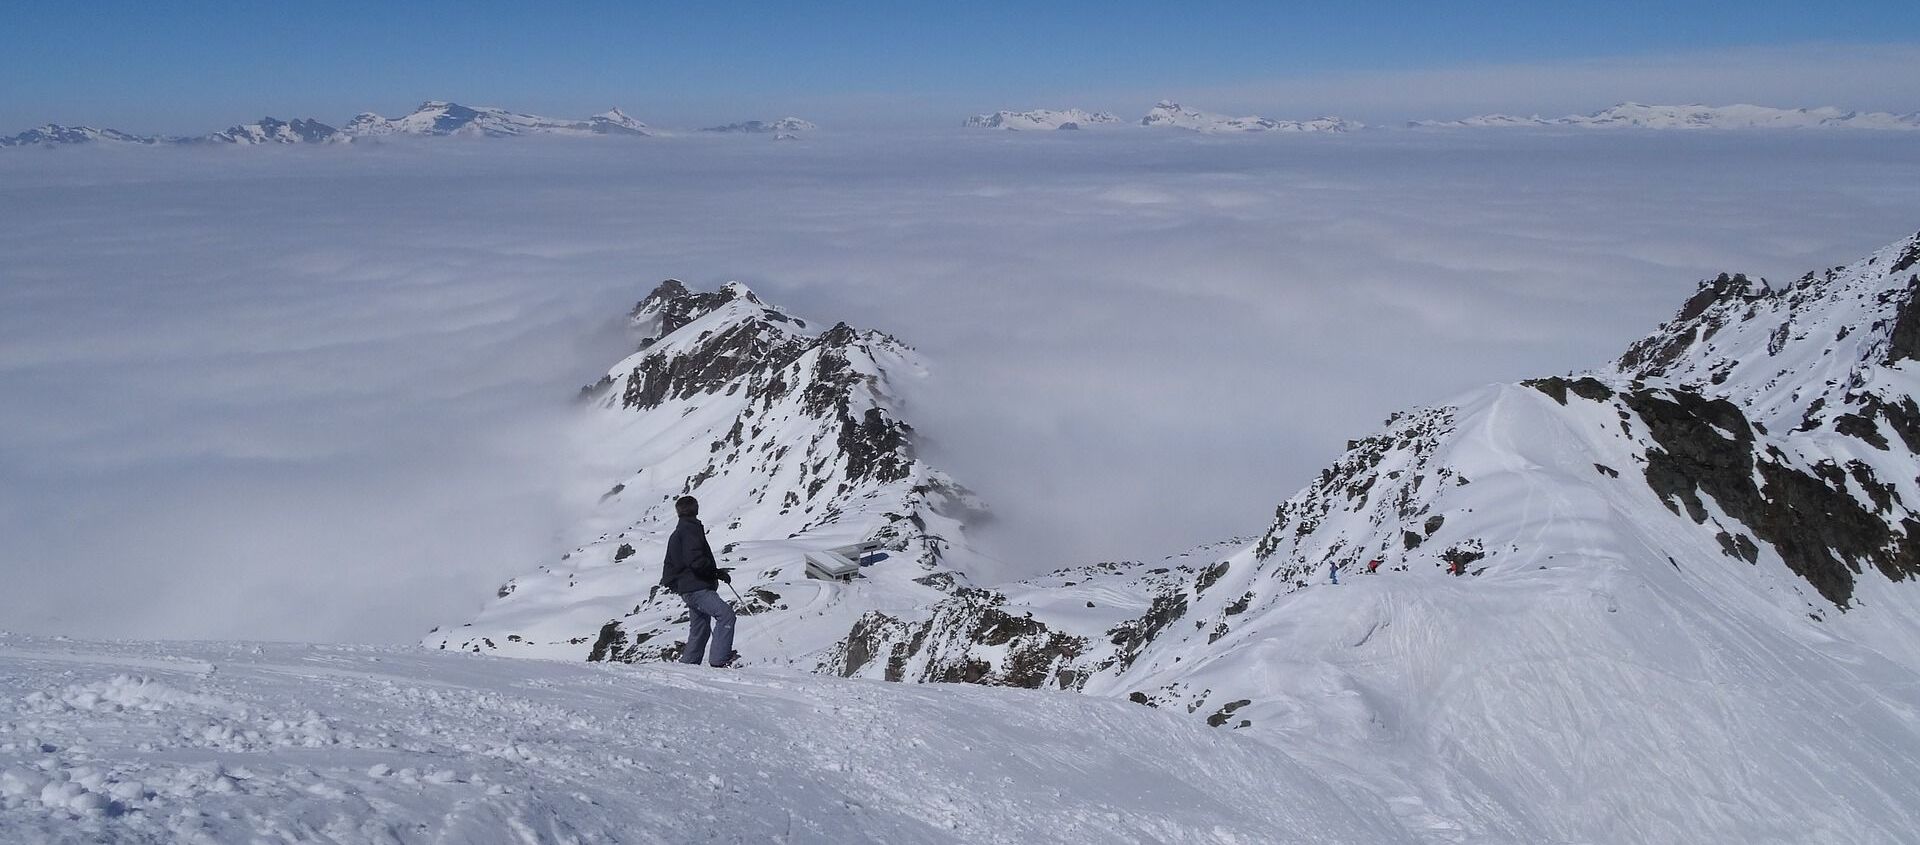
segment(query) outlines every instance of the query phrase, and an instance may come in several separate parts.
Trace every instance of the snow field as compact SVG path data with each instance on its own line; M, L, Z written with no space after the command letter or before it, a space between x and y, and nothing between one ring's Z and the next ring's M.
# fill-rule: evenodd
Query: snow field
M953 686L908 686L748 669L728 672L670 665L586 665L398 649L287 645L85 643L0 637L0 840L11 842L1111 842L1407 842L1386 803L1332 788L1281 751L1150 708L1078 695ZM115 661L160 655L189 668L130 672Z

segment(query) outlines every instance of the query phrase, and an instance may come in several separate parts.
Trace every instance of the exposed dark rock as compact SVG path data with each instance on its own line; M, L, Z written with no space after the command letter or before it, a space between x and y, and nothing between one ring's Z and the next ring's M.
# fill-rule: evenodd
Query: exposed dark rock
M1202 571L1196 578L1195 585L1195 595L1198 596L1224 576L1230 566L1227 562L1219 562Z
M1323 470L1317 482L1276 508L1274 523L1255 545L1255 557L1263 561L1269 558L1289 540L1304 537L1317 529L1336 506L1363 498L1378 479L1377 468L1389 453L1410 452L1415 460L1409 470L1418 479L1425 480L1424 469L1443 435L1452 429L1455 409L1442 407L1402 415L1389 430L1351 443L1351 448L1332 466ZM1419 483L1403 484L1400 495L1394 501L1400 517L1410 519L1415 516L1412 491Z
M1559 377L1550 377L1526 380L1519 382L1524 386L1531 387L1554 399L1558 404L1565 406L1567 399L1567 380Z
M1617 362L1620 370L1642 377L1662 375L1698 341L1710 337L1735 318L1737 306L1761 300L1773 294L1762 286L1758 288L1743 274L1722 274L1712 280L1703 281L1694 295L1683 306L1675 317L1654 334L1633 344Z
M733 300L735 296L732 289L726 288L712 292L695 293L690 291L678 279L666 279L636 305L629 316L637 317L648 311L657 309L660 316L659 336L664 336L677 330Z
M1611 398L1614 394L1613 390L1603 383L1591 377L1584 377L1574 380L1569 384L1569 388L1574 394L1595 402L1604 401Z
M1675 334L1656 334L1633 344L1618 362L1621 370L1647 375L1658 375L1663 373L1693 344L1697 332L1696 328L1688 327L1682 332Z
M637 551L630 544L622 543L616 551L613 558L614 562L620 562L634 555Z
M1449 548L1441 555L1441 559L1447 563L1451 573L1455 575L1463 574L1468 565L1486 557L1486 553L1478 540L1469 540Z
M1741 411L1726 400L1708 400L1686 391L1639 390L1624 397L1640 416L1659 447L1648 451L1647 481L1664 500L1680 500L1696 523L1708 518L1699 495L1709 495L1727 515L1745 525L1758 539L1772 546L1788 566L1843 611L1851 605L1854 578L1863 563L1870 563L1894 580L1920 575L1920 547L1914 539L1920 526L1903 519L1897 529L1859 503L1847 490L1837 467L1807 472L1788 465L1777 449L1759 449ZM1871 471L1862 466L1858 474L1863 482L1873 484Z
M780 603L781 595L762 587L753 587L746 591L735 609L738 616L751 616L775 610L783 610L787 607Z
M1873 419L1869 416L1858 412L1836 416L1833 421L1833 428L1836 432L1862 440L1877 449L1884 451L1890 447L1888 442Z
M1554 399L1561 405L1566 405L1569 391L1578 396L1594 401L1603 401L1611 397L1613 393L1605 384L1591 377L1584 377L1572 380L1556 376L1522 381L1522 385L1536 389Z
M594 383L582 386L576 398L579 401L583 402L595 398L612 386L615 380L611 373L604 375Z
M1920 453L1920 408L1911 397L1903 397L1897 402L1890 403L1873 394L1865 394L1857 398L1860 402L1860 416L1884 420L1901 439L1909 452Z
M805 341L787 336L758 321L742 321L702 343L697 354L671 355L655 354L642 358L626 376L622 397L622 407L643 411L657 407L668 399L685 399L699 394L716 392L729 383L764 369L780 367L798 357L808 347Z
M932 617L924 622L908 622L876 611L863 615L822 668L850 678L883 656L887 661L884 676L889 681L954 682L1037 688L1052 683L1061 688L1075 688L1086 679L1070 665L1086 651L1086 640L1053 630L1030 616L1013 616L1002 609L1006 597L991 591L961 586L954 596L934 606ZM999 665L973 652L974 646L986 646L1002 657ZM916 658L922 658L919 674L908 678L908 665Z
M627 648L625 636L621 624L616 620L610 620L602 626L597 639L592 646L587 658L588 662L620 661L624 650Z
M1233 603L1224 609L1224 614L1227 616L1237 615L1246 611L1249 607L1254 595L1253 591L1248 591Z
M1221 707L1218 711L1207 718L1207 724L1212 727L1220 727L1226 724L1237 710L1252 703L1249 699L1241 699L1229 703Z
M1102 663L1101 668L1117 667L1123 670L1132 664L1152 641L1171 624L1184 616L1189 608L1184 590L1168 590L1156 595L1145 613L1140 617L1112 628L1107 632L1113 645L1118 647L1112 657Z
M1889 274L1896 274L1915 267L1920 261L1920 235L1916 235L1907 245L1901 254L1890 267Z

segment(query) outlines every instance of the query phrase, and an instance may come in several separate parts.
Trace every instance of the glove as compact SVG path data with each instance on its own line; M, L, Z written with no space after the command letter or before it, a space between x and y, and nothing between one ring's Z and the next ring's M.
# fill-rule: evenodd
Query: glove
M731 568L718 568L716 571L716 576L719 581L731 583Z

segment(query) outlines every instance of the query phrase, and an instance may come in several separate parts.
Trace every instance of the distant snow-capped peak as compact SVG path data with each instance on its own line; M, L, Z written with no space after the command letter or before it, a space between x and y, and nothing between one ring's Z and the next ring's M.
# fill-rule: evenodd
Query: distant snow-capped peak
M814 130L818 127L812 122L796 117L789 116L769 121L751 120L703 128L703 132L761 134L789 134Z
M1140 120L1140 125L1150 127L1169 127L1209 133L1218 132L1345 132L1363 128L1363 124L1337 117L1328 116L1305 121L1279 120L1258 116L1232 117L1188 108L1169 100L1162 100Z
M644 123L633 118L616 107L589 118L590 130L598 134L615 134L644 136L652 134L649 127Z
M153 144L162 140L154 136L141 136L110 129L81 126L71 126L49 123L11 136L0 136L0 147L79 144L100 142L142 144Z
M506 137L535 134L588 136L613 134L643 136L652 134L647 126L616 108L584 120L559 119L514 112L494 107L470 107L447 101L429 101L423 103L408 115L391 119L372 113L362 113L340 130L353 138L396 135Z
M1573 127L1577 128L1684 129L1697 130L1720 129L1920 129L1920 113L1901 115L1884 112L1858 112L1829 107L1787 109L1745 104L1710 106L1698 104L1678 105L1651 105L1627 101L1589 114L1552 117L1487 114L1455 120L1410 121L1410 127L1427 128Z
M258 122L239 125L195 139L204 142L250 145L257 144L286 144L343 142L351 139L333 127L312 119L281 120L271 117L264 117Z
M903 388L926 375L917 353L890 335L837 323L826 327L768 304L738 281L704 292L668 279L634 305L627 320L639 348L582 391L581 430L593 463L606 466L605 491L556 558L505 584L474 621L429 635L428 646L521 656L627 660L657 659L679 631L684 607L671 593L655 588L664 543L677 524L673 499L694 494L721 565L735 568L733 584L762 625L744 635L739 649L757 660L814 663L814 653L838 642L871 597L904 606L931 601L978 576L989 561L972 550L962 521L985 510L973 495L917 455L915 429L903 419ZM862 541L885 547L886 563L866 568L855 610L833 610L838 589L807 578L805 555Z
M963 125L970 128L999 129L1013 131L1080 129L1095 125L1109 124L1118 125L1121 121L1117 116L1104 112L1090 112L1075 108L1058 110L1044 109L1021 111L1002 111L969 117Z

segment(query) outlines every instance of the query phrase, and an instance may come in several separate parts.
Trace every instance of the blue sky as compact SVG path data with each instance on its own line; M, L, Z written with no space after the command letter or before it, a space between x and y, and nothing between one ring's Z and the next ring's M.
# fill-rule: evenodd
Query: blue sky
M1818 96L1856 108L1920 109L1915 85L1920 3L1875 0L1831 4L1748 2L1737 4L1616 2L1571 12L1568 4L1529 2L1387 3L859 3L229 3L27 2L11 5L0 38L0 128L53 121L116 125L142 131L200 131L268 113L339 121L361 110L401 113L424 98L444 98L571 116L619 105L644 119L697 122L806 111L843 118L874 115L942 120L961 112L1057 103L1140 111L1160 96L1207 97L1204 107L1284 114L1292 103L1351 112L1360 117L1422 116L1421 107L1451 105L1421 95L1423 81L1463 72L1488 75L1476 87L1507 110L1595 108L1623 99L1649 99L1626 80L1611 94L1593 80L1594 68L1616 67L1628 78L1652 59L1685 99L1711 99L1722 92L1707 83L1687 98L1687 73L1715 78L1726 96ZM1541 86L1564 67L1585 86L1578 92ZM1747 86L1730 85L1724 71L1740 62ZM1356 80L1371 80L1372 95L1353 96ZM1833 78L1809 89L1807 73ZM1879 64L1860 66L1863 45ZM1531 82L1507 93L1501 82Z

